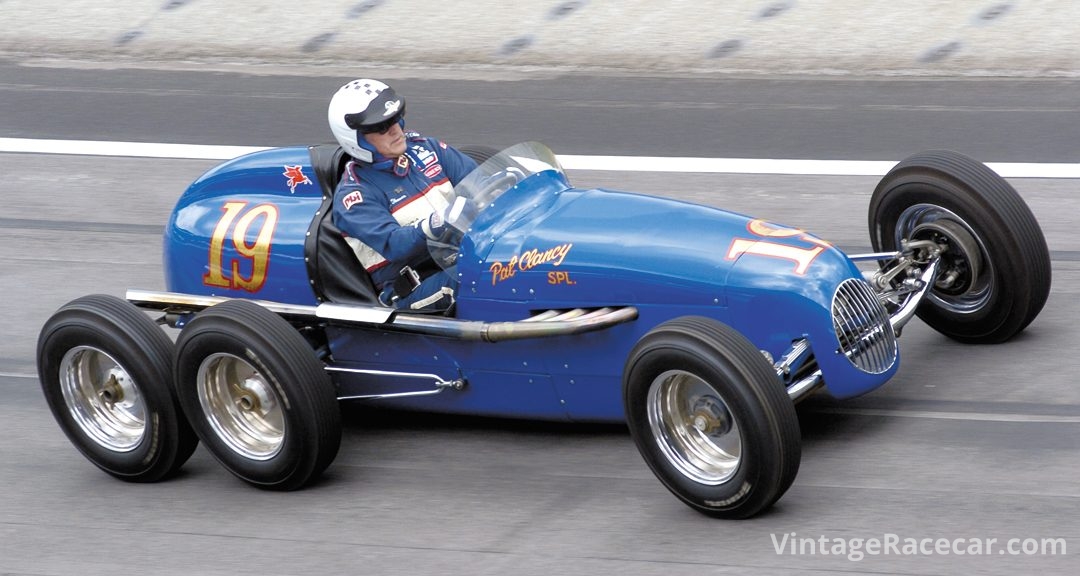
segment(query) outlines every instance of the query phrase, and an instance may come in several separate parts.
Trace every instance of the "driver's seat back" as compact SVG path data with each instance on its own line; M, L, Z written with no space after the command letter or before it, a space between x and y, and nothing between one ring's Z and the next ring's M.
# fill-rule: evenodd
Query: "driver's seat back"
M332 205L334 192L346 165L352 159L341 146L334 144L323 144L309 147L313 170L323 192L323 203L310 224L305 245L305 255L310 283L318 301L378 305L377 292L370 277L345 239L344 235L334 224L332 218Z

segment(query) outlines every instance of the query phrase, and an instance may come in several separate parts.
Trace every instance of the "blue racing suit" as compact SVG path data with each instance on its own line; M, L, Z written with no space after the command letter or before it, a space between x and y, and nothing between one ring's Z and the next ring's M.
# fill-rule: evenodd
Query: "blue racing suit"
M452 304L456 281L436 266L427 250L428 237L424 229L433 212L443 213L453 199L453 187L477 166L474 160L434 138L425 137L415 132L406 132L406 152L395 160L376 155L373 163L348 162L336 190L333 203L333 222L343 233L380 293L381 303L401 308L445 310Z

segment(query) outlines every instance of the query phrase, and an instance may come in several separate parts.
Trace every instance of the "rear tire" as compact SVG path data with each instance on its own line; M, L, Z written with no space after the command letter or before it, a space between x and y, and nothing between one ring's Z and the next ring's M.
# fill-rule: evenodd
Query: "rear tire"
M172 341L156 323L128 301L109 295L89 295L77 299L60 308L45 324L39 336L37 354L40 383L51 412L73 445L89 460L108 474L128 482L154 482L173 476L190 457L196 448L198 440L181 411L172 382Z
M719 518L740 519L756 515L776 502L793 483L801 458L800 432L796 411L776 373L758 349L736 330L712 319L686 316L663 324L648 332L631 351L624 373L624 403L630 432L642 456L659 480L684 503L704 514Z
M341 440L341 419L335 391L320 361L304 338L285 319L250 301L229 300L200 312L182 331L176 345L175 373L180 401L195 431L213 456L234 475L257 487L275 490L296 490L314 481L336 457Z

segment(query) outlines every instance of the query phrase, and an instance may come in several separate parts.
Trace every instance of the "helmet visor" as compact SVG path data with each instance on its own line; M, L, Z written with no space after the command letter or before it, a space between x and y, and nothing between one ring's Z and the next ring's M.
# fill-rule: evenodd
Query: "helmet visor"
M404 98L400 97L392 89L388 88L375 95L374 99L367 103L363 110L357 112L344 114L346 126L363 134L376 133L384 133L403 118L406 108Z
M383 121L373 124L369 124L365 125L358 122L350 122L350 115L346 115L346 122L349 127L359 131L360 133L365 134L375 133L384 134L394 125L400 122L404 117L404 110Z

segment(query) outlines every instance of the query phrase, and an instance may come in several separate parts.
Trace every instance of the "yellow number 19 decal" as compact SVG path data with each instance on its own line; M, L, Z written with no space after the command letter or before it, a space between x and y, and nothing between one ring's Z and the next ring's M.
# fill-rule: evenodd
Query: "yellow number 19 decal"
M258 292L266 281L271 242L279 214L277 206L270 204L261 204L245 211L247 202L227 202L221 207L224 214L218 222L211 239L209 250L209 270L203 277L204 285ZM226 238L231 227L233 229L231 238L232 246L243 259L230 260L229 264L231 275L225 276L223 263ZM257 219L261 221L254 233L255 239L250 245L246 239ZM241 272L241 262L250 262L250 276L245 278Z
M794 261L796 274L803 275L812 263L830 244L814 237L799 229L786 229L776 228L762 220L757 219L750 221L747 227L749 232L761 238L788 238L797 236L799 240L805 241L815 245L811 248L801 248L790 245L756 239L749 239L737 238L733 240L727 255L728 260L734 259L744 253L767 257L780 258Z

